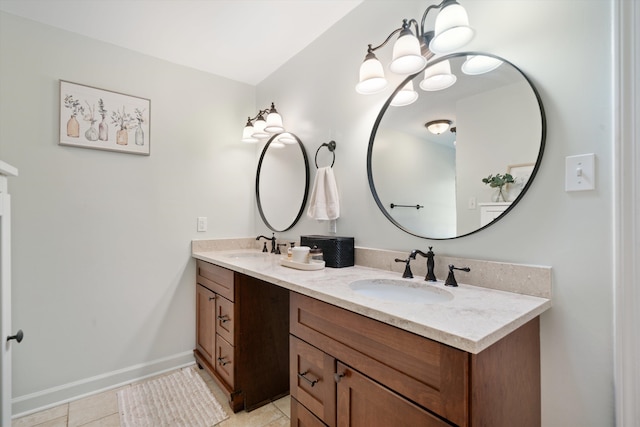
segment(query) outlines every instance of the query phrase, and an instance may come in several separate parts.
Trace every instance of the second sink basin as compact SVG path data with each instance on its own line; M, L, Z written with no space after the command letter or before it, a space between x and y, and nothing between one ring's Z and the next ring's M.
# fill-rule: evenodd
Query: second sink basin
M403 280L385 279L365 279L352 282L348 285L357 294L368 297L391 302L426 304L432 304L446 302L453 299L453 294L443 289L434 288Z

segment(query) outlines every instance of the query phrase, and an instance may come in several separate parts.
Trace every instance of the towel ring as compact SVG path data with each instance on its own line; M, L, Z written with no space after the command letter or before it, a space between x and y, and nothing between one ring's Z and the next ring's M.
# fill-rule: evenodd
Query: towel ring
M321 148L326 146L328 149L333 155L333 159L330 167L334 167L333 166L335 162L335 154L336 142L332 140L328 143L324 143L320 145L315 154L315 156L314 160L316 168L318 169L317 156Z

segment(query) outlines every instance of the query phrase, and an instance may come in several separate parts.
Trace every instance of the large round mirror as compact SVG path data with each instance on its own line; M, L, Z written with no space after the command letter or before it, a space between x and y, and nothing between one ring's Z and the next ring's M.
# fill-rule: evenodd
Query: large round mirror
M302 215L307 199L310 179L308 158L304 146L296 135L289 133L283 133L272 136L265 145L259 160L256 175L256 197L258 209L261 217L266 226L273 231L278 232L286 231L293 227Z
M511 63L494 55L475 53L459 53L432 60L424 70L404 80L383 106L375 122L370 138L367 157L367 170L370 188L377 204L386 217L395 225L410 234L429 239L450 239L471 234L490 225L509 212L524 195L536 173L542 157L545 138L545 116L539 95L527 77ZM492 188L482 180L499 174L502 180L514 181ZM404 91L411 83L416 90L403 100Z

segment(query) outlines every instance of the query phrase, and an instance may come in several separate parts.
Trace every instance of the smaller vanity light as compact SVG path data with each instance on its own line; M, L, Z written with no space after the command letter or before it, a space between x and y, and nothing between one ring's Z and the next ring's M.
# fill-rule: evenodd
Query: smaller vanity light
M249 116L247 123L244 128L241 141L247 143L256 143L260 140L252 136L254 132L254 130L253 126L251 122L251 118Z
M500 66L504 62L494 57L483 55L469 55L466 60L462 66L461 69L465 74L470 75L478 75L486 73L494 70Z
M437 135L441 134L447 130L452 123L450 120L435 120L426 123L425 126L430 132L436 135Z
M409 105L416 101L418 97L418 93L414 89L413 82L411 79L394 97L390 104L393 106L404 106Z
M254 132L252 135L252 137L260 139L268 138L269 134L265 131L266 123L262 112L261 111L258 115L257 119L255 120L253 124Z
M367 95L377 93L383 90L387 85L387 81L384 75L383 66L372 51L369 51L366 56L365 59L360 68L359 75L359 82L356 86L356 90L358 93ZM369 45L369 49L371 49L371 45Z
M281 115L277 111L273 102L272 101L270 109L259 110L255 117L249 117L243 130L242 141L243 142L251 143L266 139L272 136L272 135L285 132Z
M420 88L426 91L436 91L445 89L453 85L457 81L457 77L451 73L451 68L449 60L445 60L430 66L425 70L424 77L420 84Z
M276 110L273 101L271 107L267 116L266 122L265 131L272 134L284 131L283 123L281 115Z

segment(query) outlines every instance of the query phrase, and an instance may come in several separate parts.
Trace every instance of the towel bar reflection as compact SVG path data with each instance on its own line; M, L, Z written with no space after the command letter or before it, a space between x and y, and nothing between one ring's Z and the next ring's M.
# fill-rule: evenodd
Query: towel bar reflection
M321 144L318 148L315 154L315 165L318 170L318 168L317 157L319 152L322 147L327 147L329 151L333 154L333 159L330 167L334 167L333 166L335 162L335 154L336 142L332 140L331 142Z
M391 209L398 207L414 208L419 209L424 208L424 206L418 204L416 205L403 205L391 203L390 206Z

